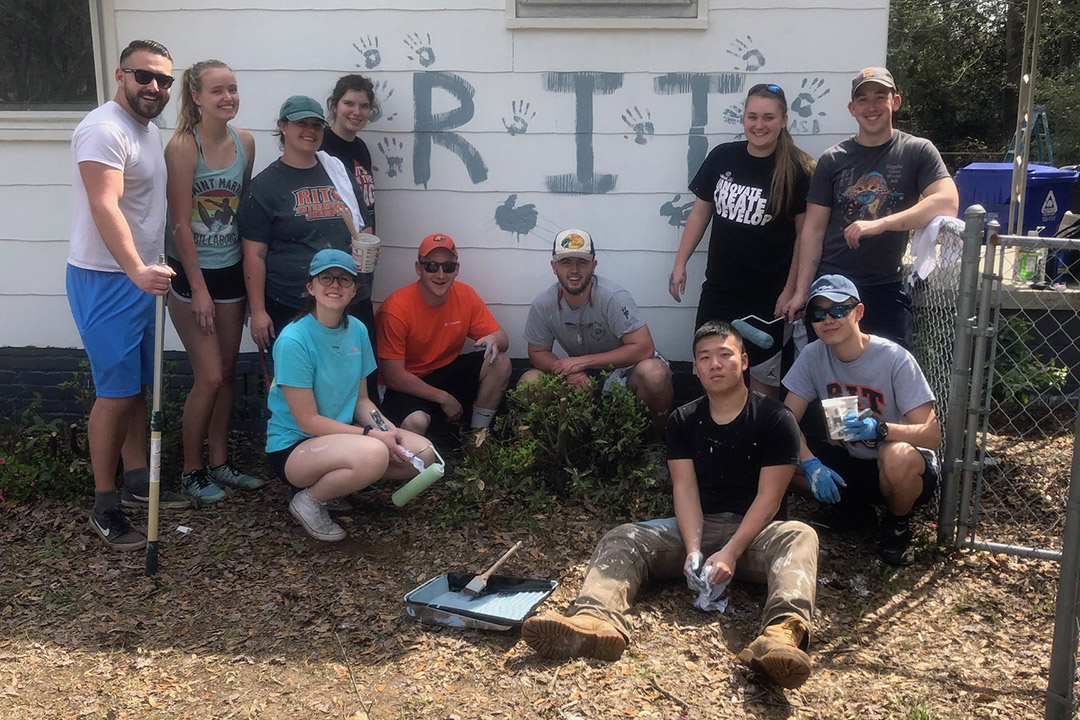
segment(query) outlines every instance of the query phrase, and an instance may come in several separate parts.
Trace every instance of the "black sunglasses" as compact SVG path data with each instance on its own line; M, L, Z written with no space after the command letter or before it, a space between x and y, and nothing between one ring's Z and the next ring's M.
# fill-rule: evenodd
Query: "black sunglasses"
M750 88L746 96L749 97L764 90L769 92L779 97L782 102L786 103L786 97L783 90L779 85L768 83L759 83Z
M839 304L826 308L814 307L807 312L812 323L819 323L824 321L827 315L835 319L841 319L847 316L859 303L852 304Z
M436 273L440 268L446 273L452 273L457 270L459 263L456 261L434 262L436 261L421 261L420 264L425 271L432 274Z
M159 88L164 90L170 88L173 84L175 80L173 76L157 73L144 69L137 69L121 68L122 72L133 74L135 81L141 85L148 85L152 80L156 80Z

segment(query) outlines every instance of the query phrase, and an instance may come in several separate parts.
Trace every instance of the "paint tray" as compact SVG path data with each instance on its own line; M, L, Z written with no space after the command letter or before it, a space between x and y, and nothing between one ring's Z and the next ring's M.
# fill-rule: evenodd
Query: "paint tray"
M496 575L491 576L484 590L475 599L466 596L460 592L477 574L471 573L448 573L433 578L405 595L406 614L422 622L465 628L504 631L519 627L530 614L553 592L558 583L552 580L527 579Z

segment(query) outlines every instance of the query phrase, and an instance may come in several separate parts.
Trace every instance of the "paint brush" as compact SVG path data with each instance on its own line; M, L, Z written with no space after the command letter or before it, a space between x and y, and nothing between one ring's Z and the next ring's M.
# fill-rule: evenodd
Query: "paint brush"
M502 555L490 568L480 575L475 576L460 592L464 595L471 598L479 595L484 589L488 581L494 572L503 565L508 558L519 550L523 545L522 541L519 541Z

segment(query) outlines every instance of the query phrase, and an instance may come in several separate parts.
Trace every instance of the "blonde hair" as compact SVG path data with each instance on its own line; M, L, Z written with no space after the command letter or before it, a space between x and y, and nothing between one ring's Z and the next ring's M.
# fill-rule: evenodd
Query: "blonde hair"
M814 158L796 146L787 126L787 101L781 90L777 93L763 85L754 87L746 99L753 97L761 97L774 100L780 105L784 119L784 123L779 132L774 153L775 165L770 185L767 209L774 215L788 214L795 199L794 194L797 169L801 168L807 176L812 175L816 166Z
M181 83L181 102L175 134L192 133L201 118L201 110L192 97L193 93L201 92L203 76L206 70L219 68L232 71L230 67L224 62L214 59L210 59L195 63L183 72Z

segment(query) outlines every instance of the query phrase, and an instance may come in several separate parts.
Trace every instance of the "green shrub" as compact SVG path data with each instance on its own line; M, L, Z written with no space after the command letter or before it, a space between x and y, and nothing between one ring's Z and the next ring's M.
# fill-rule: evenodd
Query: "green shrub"
M47 421L40 416L41 401L39 397L21 413L12 416L7 424L0 428L0 500L28 501L43 497L73 500L88 495L93 487L87 440L78 423L66 423L58 419Z
M546 374L538 381L507 393L508 413L499 418L485 443L465 454L453 469L443 486L453 497L446 507L451 522L481 505L498 502L501 509L515 508L524 515L551 509L556 501L575 501L603 517L654 516L671 513L671 493L660 447L647 445L648 411L627 388L615 387L597 397L592 388L572 388L562 377Z
M1056 357L1044 362L1031 348L1033 322L1020 314L1001 316L997 337L998 348L995 360L995 373L993 391L993 398L1003 410L1011 411L1028 404L1030 396L1050 389L1061 390L1067 378L1068 368L1057 364Z

